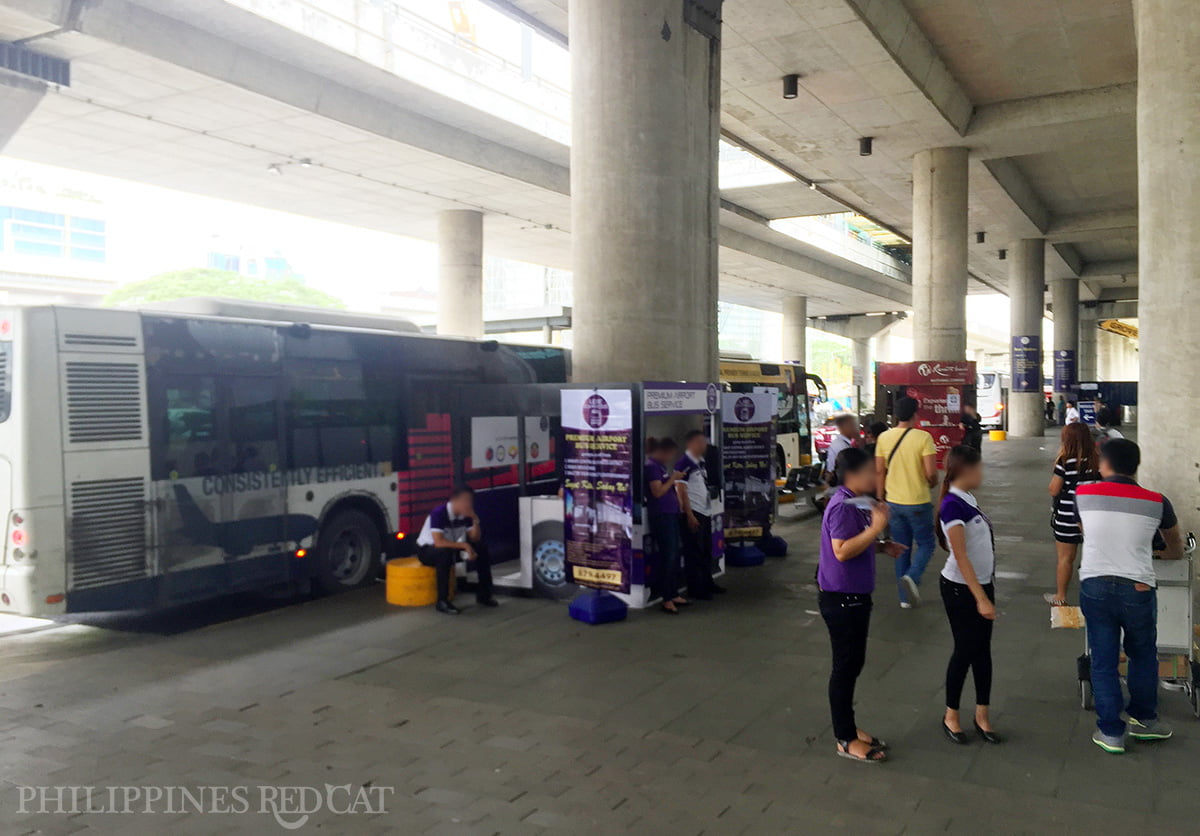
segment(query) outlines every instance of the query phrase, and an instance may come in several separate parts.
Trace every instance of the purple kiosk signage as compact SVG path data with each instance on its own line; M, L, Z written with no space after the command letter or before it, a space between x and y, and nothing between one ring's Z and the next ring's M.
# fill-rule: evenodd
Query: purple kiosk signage
M585 390L571 389L561 391L562 421L564 440L562 452L566 551L569 581L593 589L625 593L630 592L633 557L632 539L633 519L633 437L632 392L624 389Z
M662 414L684 415L689 414L715 414L720 408L720 391L715 383L693 383L647 382L643 386L643 414L648 416Z
M744 566L762 562L763 554L753 543L766 535L773 518L775 489L774 476L774 429L773 416L777 396L772 393L725 393L723 408L723 449L725 492L725 534L727 559ZM735 541L741 541L741 547L734 548L727 545Z

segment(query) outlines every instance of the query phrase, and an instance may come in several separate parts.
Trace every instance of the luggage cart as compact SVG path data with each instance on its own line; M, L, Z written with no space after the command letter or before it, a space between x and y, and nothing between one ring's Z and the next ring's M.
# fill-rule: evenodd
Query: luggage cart
M1160 682L1166 689L1182 691L1189 700L1194 716L1200 719L1200 664L1194 651L1193 604L1193 556L1197 544L1195 535L1189 532L1186 538L1184 557L1179 560L1156 560L1158 619L1158 654L1160 659L1186 657L1187 663L1183 670L1176 670L1174 676L1160 676ZM1077 660L1077 670L1081 708L1091 711L1094 707L1090 675L1090 654L1085 631L1085 651Z

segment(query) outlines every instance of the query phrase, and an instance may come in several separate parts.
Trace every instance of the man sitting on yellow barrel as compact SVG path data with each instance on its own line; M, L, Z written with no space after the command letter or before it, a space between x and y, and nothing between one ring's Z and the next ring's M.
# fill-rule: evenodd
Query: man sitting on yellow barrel
M461 555L468 561L468 569L474 569L478 577L476 592L478 604L492 608L499 605L493 596L491 568L478 517L473 510L474 490L466 485L455 487L448 502L434 508L426 518L417 540L418 558L422 564L436 568L438 601L435 608L442 613L457 615L460 611L450 599L450 575Z

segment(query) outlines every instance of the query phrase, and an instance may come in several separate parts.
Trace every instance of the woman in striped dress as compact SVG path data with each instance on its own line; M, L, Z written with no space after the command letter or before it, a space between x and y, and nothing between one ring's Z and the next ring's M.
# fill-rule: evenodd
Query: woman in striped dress
M1065 606L1067 592L1082 534L1075 506L1075 496L1078 485L1098 481L1098 452L1088 427L1078 422L1062 427L1061 447L1054 466L1054 472L1049 484L1049 492L1053 500L1052 527L1056 543L1057 558L1056 593L1045 593L1045 598L1052 606Z

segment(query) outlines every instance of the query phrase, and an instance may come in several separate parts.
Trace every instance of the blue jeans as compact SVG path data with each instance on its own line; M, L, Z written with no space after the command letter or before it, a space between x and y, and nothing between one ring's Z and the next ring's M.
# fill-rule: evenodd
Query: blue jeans
M890 539L908 548L901 556L895 559L895 570L901 600L906 601L905 592L899 580L906 575L919 585L924 572L934 553L935 539L932 505L928 503L917 505L905 505L889 502L890 514Z
M1103 577L1083 579L1080 588L1081 607L1085 618L1090 657L1091 680L1098 727L1106 735L1119 736L1124 734L1126 725L1120 716L1123 706L1130 717L1146 723L1157 718L1158 663L1157 652L1157 605L1155 588L1140 590L1131 582ZM1119 654L1123 644L1127 660L1126 681L1130 696L1129 705L1124 707L1118 669Z

